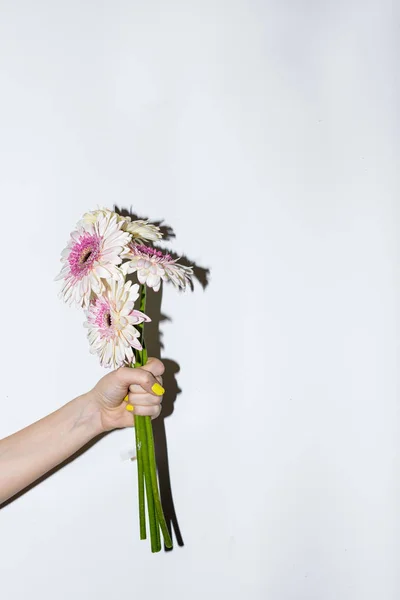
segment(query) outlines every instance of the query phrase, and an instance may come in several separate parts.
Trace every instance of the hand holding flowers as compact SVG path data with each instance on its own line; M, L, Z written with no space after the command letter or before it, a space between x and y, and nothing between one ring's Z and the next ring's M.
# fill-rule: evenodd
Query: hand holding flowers
M144 337L144 325L151 319L145 314L147 286L158 292L162 282L171 282L176 288L184 290L191 280L192 268L181 264L169 254L151 245L162 237L158 227L144 220L132 220L107 209L102 209L85 214L80 221L61 257L63 266L57 279L62 279L61 297L68 303L77 305L85 310L90 352L98 355L102 365L106 367L121 368L103 378L95 388L104 428L125 427L128 412L135 412L136 446L137 450L140 539L146 539L145 506L145 494L146 490L152 552L161 550L160 528L167 547L171 547L172 543L162 510L158 488L153 436L150 415L155 416L159 415L160 403L153 398L162 396L164 391L161 385L162 362L153 360L148 363ZM108 387L107 377L114 377L114 394L104 393ZM128 367L139 367L138 374L133 382ZM128 402L124 409L121 404L123 392ZM134 385L139 385L143 391L138 403L138 388ZM139 283L132 283L131 277L135 273ZM135 405L131 405L132 393L135 397ZM139 299L139 308L134 307Z
M118 428L133 426L132 412L134 416L148 416L155 419L161 413L161 403L163 398L162 377L164 366L162 362L155 358L149 358L148 362L142 367L134 369L122 367L104 376L96 385L90 393L98 412L102 431L108 431Z

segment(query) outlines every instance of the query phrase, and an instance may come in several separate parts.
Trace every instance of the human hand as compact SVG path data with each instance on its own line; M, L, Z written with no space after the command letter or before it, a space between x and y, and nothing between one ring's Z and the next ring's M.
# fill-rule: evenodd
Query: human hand
M158 417L161 411L161 404L164 391L162 387L162 375L164 371L164 364L156 358L149 358L145 366L136 368L122 367L104 376L96 385L90 393L93 401L100 413L102 431L109 431L116 428L122 428L134 425L132 415L150 416L154 418Z

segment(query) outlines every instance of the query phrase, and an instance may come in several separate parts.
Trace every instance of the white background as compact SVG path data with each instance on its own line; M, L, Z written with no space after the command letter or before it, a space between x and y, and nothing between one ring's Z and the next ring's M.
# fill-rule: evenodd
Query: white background
M398 131L395 36L400 28L389 1L189 1L0 1L1 366L0 438L31 423L92 386L104 372L89 354L80 313L61 304L53 278L59 269L59 256L77 219L88 209L116 204L171 225L176 232L175 249L210 271L210 285L179 296L170 287L164 291L163 311L172 321L163 323L164 356L181 365L174 414L166 419L172 489L185 546L155 556L138 538L135 465L119 456L132 445L132 429L113 433L72 463L0 511L0 596L6 600L33 598L68 600L144 599L393 600L399 598L399 434L397 401L398 285L398 199L395 195L395 160Z

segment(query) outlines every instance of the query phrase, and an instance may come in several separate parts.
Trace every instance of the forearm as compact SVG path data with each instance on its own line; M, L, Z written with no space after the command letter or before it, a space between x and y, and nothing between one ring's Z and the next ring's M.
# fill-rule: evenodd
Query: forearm
M103 431L99 409L89 393L75 399L48 416L20 431L0 441L0 504L20 491L72 455L89 441Z

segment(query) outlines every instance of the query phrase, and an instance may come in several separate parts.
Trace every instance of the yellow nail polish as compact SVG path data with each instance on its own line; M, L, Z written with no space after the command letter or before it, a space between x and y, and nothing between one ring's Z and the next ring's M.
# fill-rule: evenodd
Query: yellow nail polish
M130 412L133 412L134 410L134 409L133 405L129 404L126 406L126 410Z
M156 383L152 386L152 390L156 395L160 396L164 394L165 390L160 384Z
M125 396L124 401L127 402L128 402L129 398L128 396L129 395Z

